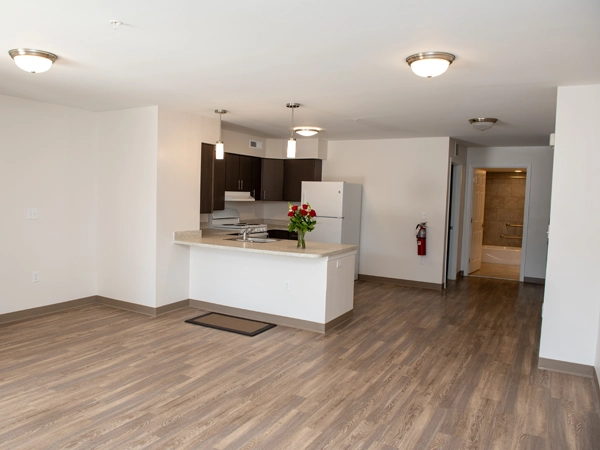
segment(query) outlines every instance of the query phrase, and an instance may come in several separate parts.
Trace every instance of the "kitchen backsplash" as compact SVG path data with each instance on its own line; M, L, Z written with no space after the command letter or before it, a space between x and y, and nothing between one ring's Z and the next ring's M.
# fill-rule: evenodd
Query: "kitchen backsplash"
M237 209L240 214L240 219L242 222L255 223L264 223L270 225L286 227L289 220L287 216L288 210L288 202L269 202L259 201L257 202L225 202L225 208ZM200 229L208 228L208 214L200 214Z

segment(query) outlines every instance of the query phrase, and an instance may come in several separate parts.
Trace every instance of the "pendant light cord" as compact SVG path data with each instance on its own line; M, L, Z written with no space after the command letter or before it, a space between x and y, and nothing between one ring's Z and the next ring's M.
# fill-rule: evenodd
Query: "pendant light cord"
M220 118L220 122L219 137L219 141L223 140L222 139L222 113L219 113Z
M295 108L293 106L292 109L292 120L291 135L290 139L293 139L294 131L294 112Z

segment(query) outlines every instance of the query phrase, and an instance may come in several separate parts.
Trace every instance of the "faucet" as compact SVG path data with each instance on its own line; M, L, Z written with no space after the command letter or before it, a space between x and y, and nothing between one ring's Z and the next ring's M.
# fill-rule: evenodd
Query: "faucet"
M247 237L248 233L255 229L251 226L246 228L245 228L243 232L243 240L247 240Z

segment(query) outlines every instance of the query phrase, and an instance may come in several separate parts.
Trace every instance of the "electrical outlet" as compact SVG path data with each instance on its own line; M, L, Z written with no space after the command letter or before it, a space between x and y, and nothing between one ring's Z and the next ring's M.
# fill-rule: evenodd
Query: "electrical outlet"
M291 291L291 282L289 281L285 281L284 286L284 291Z
M426 219L427 217L427 216L426 212L422 212L422 219Z
M424 256L421 256L420 259L419 264L422 265L424 264L425 260L424 261Z
M28 208L27 211L27 219L30 220L37 220L38 218L38 213L37 208Z
M338 260L336 262L336 268L338 268L342 267L342 261Z
M39 271L33 271L32 274L32 282L35 283L39 282L40 280L40 276Z

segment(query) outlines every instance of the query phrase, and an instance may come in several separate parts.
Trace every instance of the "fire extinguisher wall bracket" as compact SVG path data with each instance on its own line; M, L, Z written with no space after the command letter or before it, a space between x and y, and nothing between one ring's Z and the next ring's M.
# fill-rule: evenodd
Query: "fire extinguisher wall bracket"
M417 245L417 254L420 256L426 256L426 226L427 222L423 222L418 224L416 228L417 231L416 235Z

